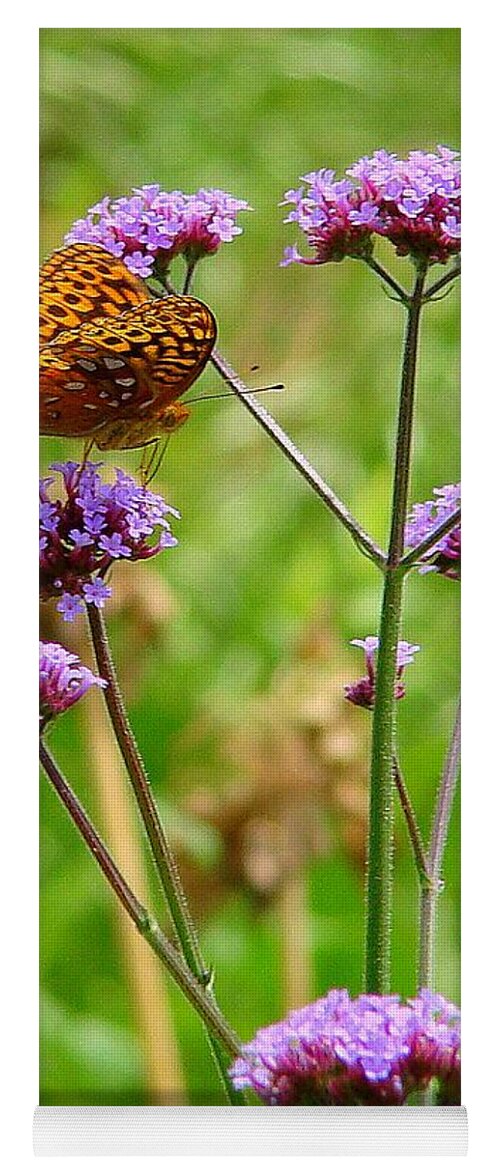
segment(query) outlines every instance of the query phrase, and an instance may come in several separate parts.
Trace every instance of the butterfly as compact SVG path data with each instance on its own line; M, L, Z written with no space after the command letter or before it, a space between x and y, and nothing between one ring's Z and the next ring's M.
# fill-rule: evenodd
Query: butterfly
M209 308L195 297L173 295L153 299L143 281L131 273L123 262L98 245L77 242L55 252L42 266L40 280L40 434L85 438L88 449L94 442L100 450L138 448L169 434L186 421L190 413L187 407L178 401L204 370L214 345L217 331L215 319Z

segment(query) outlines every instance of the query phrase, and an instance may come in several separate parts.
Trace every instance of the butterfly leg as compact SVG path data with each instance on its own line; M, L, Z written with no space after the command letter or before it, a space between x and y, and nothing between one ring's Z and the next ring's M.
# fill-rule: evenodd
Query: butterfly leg
M141 457L138 471L142 486L145 487L148 481L151 466L156 456L159 440L155 439L150 441L141 448Z
M82 458L79 470L78 471L78 482L86 466L94 444L94 439L92 438L85 441L84 444L82 454Z
M83 449L82 458L82 470L88 461L90 455L94 444L94 439L92 438L85 441Z
M163 460L170 437L168 434L163 441L156 439L150 444L143 446L140 467L140 476L143 487L146 487L155 477L160 467ZM152 446L152 451L146 455L146 446Z

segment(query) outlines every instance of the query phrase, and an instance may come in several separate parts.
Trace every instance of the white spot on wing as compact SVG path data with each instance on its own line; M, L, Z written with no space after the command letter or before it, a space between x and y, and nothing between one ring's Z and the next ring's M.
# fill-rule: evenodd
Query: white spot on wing
M77 359L76 364L81 368L87 371L92 372L97 371L97 365L94 361L87 359Z
M124 367L126 363L122 359L109 356L105 356L103 359L104 364L108 370L112 370Z

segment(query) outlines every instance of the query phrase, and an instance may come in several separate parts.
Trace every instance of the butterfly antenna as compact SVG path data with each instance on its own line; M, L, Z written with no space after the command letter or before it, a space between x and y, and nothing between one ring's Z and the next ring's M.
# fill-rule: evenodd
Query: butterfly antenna
M194 403L217 399L221 399L227 397L235 397L235 391L231 391L212 394L206 394L193 398L184 400L187 406ZM253 389L241 393L250 395L264 393L278 393L285 389L284 384L274 384L276 385Z

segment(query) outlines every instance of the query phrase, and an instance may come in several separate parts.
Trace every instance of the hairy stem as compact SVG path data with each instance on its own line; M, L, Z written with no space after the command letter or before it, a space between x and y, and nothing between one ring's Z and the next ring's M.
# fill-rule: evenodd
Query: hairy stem
M195 929L181 882L175 857L166 838L151 788L124 706L115 671L103 618L100 609L88 604L87 611L90 630L99 672L108 684L103 693L108 712L137 803L154 859L180 947L186 963L197 980L204 986L210 978L210 974L203 960ZM235 1091L227 1074L226 1064L217 1039L208 1036L213 1056L227 1096L233 1104L245 1104L242 1095ZM210 988L209 994L215 1003L215 998Z
M160 959L213 1036L217 1037L219 1042L230 1057L236 1057L240 1050L240 1043L236 1035L227 1023L213 1000L192 973L176 949L163 933L155 920L138 900L119 870L80 802L60 771L45 744L40 742L40 760L45 772L106 879L139 932Z
M401 807L406 823L418 875L422 888L429 884L426 852L416 817L397 756L393 756L393 772L394 780L398 793Z
M108 684L103 694L114 731L134 793L154 859L179 943L189 967L201 979L205 970L198 942L181 884L176 861L165 835L156 803L151 788L123 703L114 667L102 613L96 606L88 604L87 612L94 650L100 674Z
M326 483L264 406L254 397L249 389L218 351L214 350L211 356L212 363L217 371L230 386L239 399L263 428L276 445L310 485L329 510L333 513L350 534L361 551L380 567L384 566L385 556L383 551L363 529L349 511L346 506Z
M309 462L273 417L253 395L251 390L239 377L229 363L218 350L213 349L210 360L217 371L250 413L259 423L276 445L310 485L325 505L337 518L350 534L360 551L381 568L385 565L385 555L383 551L351 514L347 507ZM176 291L167 274L161 279L165 289L173 295ZM404 298L404 291L396 287ZM184 293L189 285L184 284Z
M413 293L408 302L408 316L403 355L389 547L386 566L379 632L375 700L373 717L367 893L366 991L384 994L390 991L393 866L393 762L395 754L395 687L397 672L397 649L400 630L404 579L404 572L400 566L403 550L408 496L419 326L426 269L422 266L417 272Z
M192 260L187 262L186 268L186 272L182 289L182 295L184 296L189 294L194 273L196 268L197 260Z
M439 787L427 860L427 868L430 880L428 887L423 889L421 897L419 962L419 987L431 988L433 981L433 964L437 903L442 887L441 871L443 857L449 826L459 767L461 723L459 703L450 744L443 769Z
M427 301L444 288L452 281L461 275L461 263L459 260L453 268L445 274L425 291L425 300Z
M364 261L382 280L395 294L397 299L401 301L404 306L408 303L408 295L404 288L398 284L395 280L376 260L373 256Z
M444 520L439 523L429 534L402 559L401 566L406 569L409 569L416 565L426 553L430 550L446 535L453 529L459 525L461 520L461 508L458 507Z

